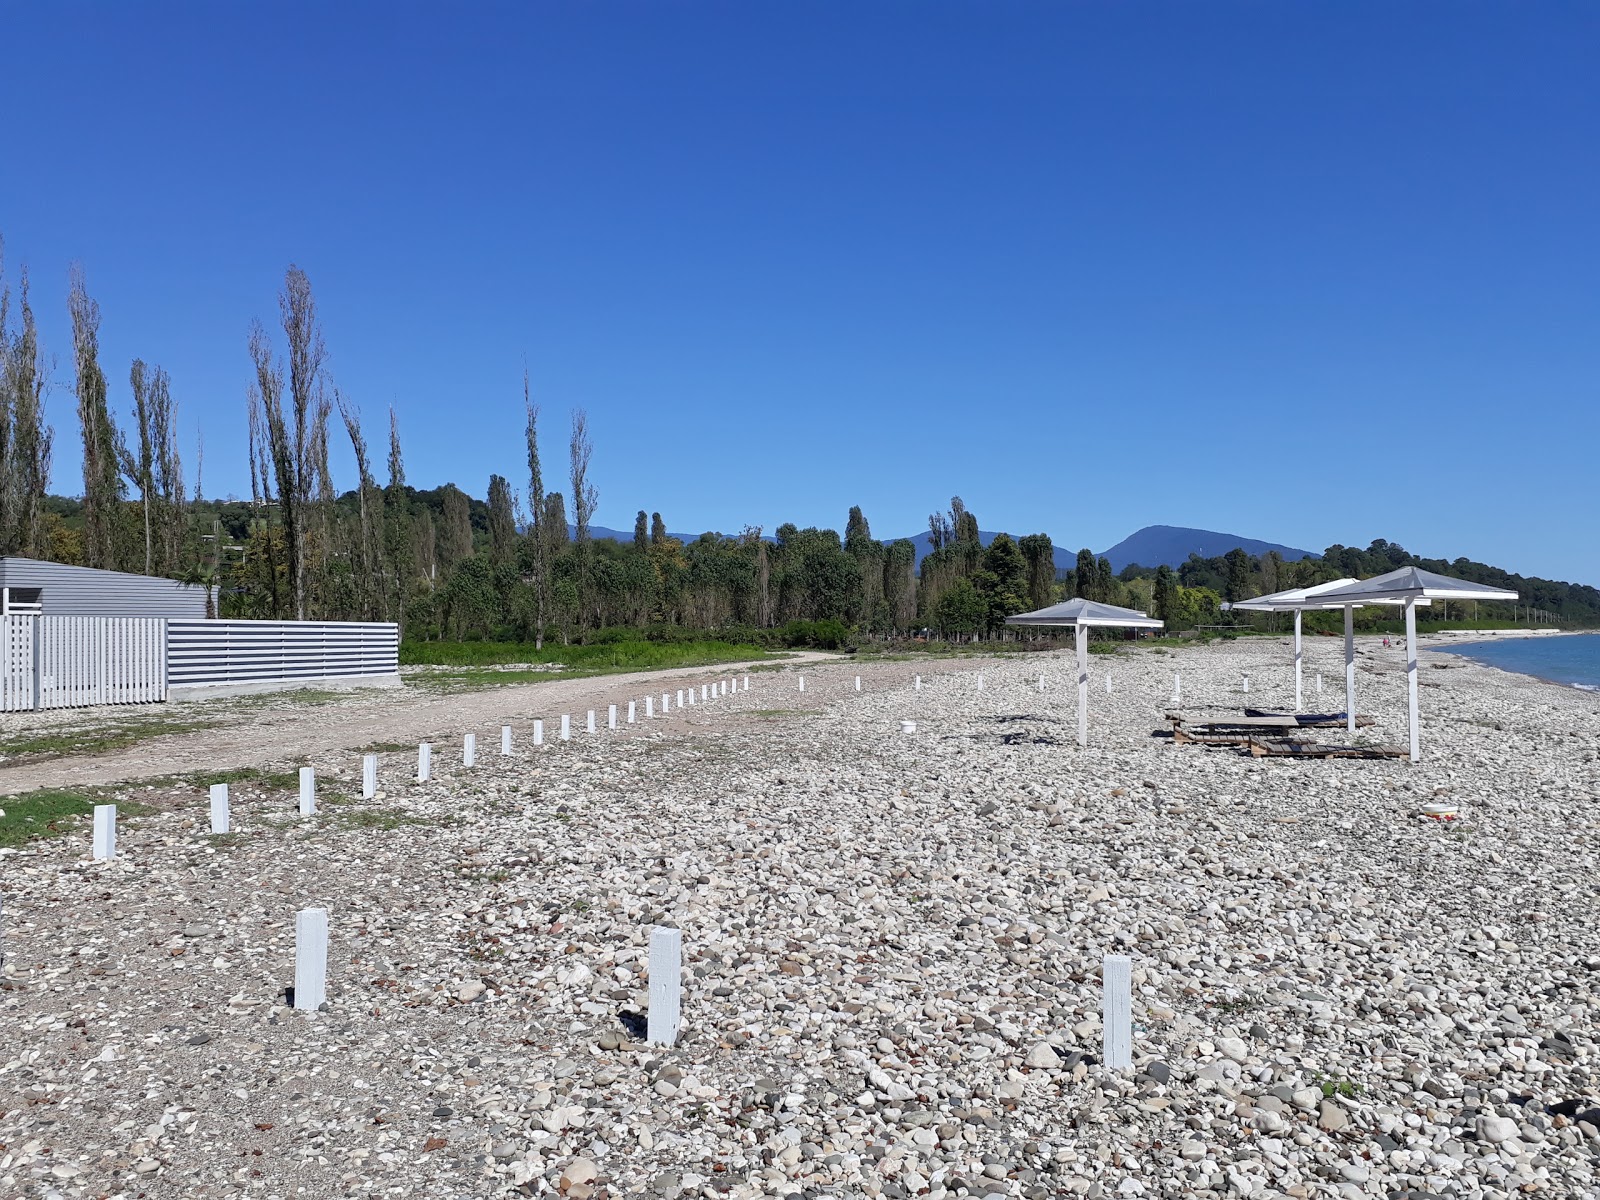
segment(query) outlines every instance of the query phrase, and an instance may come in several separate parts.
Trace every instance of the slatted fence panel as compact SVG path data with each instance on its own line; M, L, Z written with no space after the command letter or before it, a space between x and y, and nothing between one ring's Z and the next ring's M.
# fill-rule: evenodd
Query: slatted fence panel
M165 701L167 689L164 619L43 615L35 619L34 636L37 640L38 707L42 709Z
M33 709L34 671L34 618L26 616L0 616L0 711L24 711Z
M395 623L187 620L170 620L166 623L168 680L171 686L241 684L328 678L355 678L398 674L399 629Z

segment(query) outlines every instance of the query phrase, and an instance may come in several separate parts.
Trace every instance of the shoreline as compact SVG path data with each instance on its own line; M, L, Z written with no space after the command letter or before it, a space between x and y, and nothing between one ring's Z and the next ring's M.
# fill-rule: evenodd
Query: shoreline
M1567 692L1576 691L1592 695L1600 692L1600 681L1593 683L1552 678L1530 670L1519 670L1478 657L1471 652L1473 647L1511 639L1498 638L1494 639L1477 639L1461 643L1457 646L1430 646L1425 648L1467 659L1478 666L1557 687ZM1600 631L1561 631L1541 636L1600 636Z

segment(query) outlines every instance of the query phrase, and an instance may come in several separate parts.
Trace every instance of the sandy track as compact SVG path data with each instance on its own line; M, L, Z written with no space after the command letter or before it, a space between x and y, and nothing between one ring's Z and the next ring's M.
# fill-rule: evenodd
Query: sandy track
M531 720L573 713L575 728L588 708L598 708L602 722L607 705L675 689L690 680L699 684L758 666L843 671L850 661L831 654L804 652L785 659L544 681L442 695L420 687L354 690L336 700L311 704L287 694L282 698L260 697L135 708L102 709L90 714L47 714L41 728L64 715L90 732L99 724L135 723L141 720L218 721L216 727L151 737L125 749L29 762L0 768L0 796L44 788L107 785L211 769L254 767L298 757L315 757L376 744L458 739L467 731L480 731L480 741L510 723L521 737ZM902 675L908 664L891 664ZM691 712L673 719L692 720ZM853 667L864 674L874 668Z

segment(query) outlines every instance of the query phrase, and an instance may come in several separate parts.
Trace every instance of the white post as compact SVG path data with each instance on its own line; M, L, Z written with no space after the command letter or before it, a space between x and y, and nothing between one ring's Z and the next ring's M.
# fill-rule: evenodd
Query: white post
M859 675L854 677L854 690L859 693L861 690L861 679Z
M1302 626L1302 610L1296 609L1294 613L1294 655L1295 677L1295 710L1298 714L1303 708Z
M743 677L743 686L742 690L745 692L749 692L750 682L750 677L747 675Z
M294 1005L295 1010L316 1011L325 1001L328 942L328 914L326 909L306 909L298 912L296 922Z
M681 955L681 929L659 927L652 930L649 948L649 997L647 1021L647 1041L652 1044L674 1045L678 1036L680 1023Z
M96 805L93 813L92 856L95 861L108 861L114 858L116 853L116 805Z
M563 714L561 718L560 731L560 740L565 741L570 740L571 736L571 731L570 714Z
M608 729L615 731L618 727L618 706L614 703L608 705Z
M316 811L316 789L314 768L307 766L299 768L299 809L301 817L306 817L314 815Z
M694 707L697 703L694 686L687 689L687 704ZM684 705L680 700L680 708Z
M542 719L536 719L533 723L533 727L532 740L535 747L544 745L544 728Z
M231 828L229 804L229 789L226 783L211 785L209 789L211 832L215 835L229 834Z
M1045 675L1041 674L1038 681L1038 692L1043 693L1046 689L1046 682Z
M636 723L636 701L630 700L627 706L627 714L626 720L629 725Z
M1418 662L1416 640L1415 598L1407 599L1404 606L1406 636L1410 762L1420 762L1420 735L1418 709Z
M1080 747L1086 747L1088 722L1088 628L1080 622L1074 625L1078 673L1078 739Z
M587 710L586 723L586 732L592 734L596 732L596 719L595 710Z
M670 711L670 702L671 698L669 693L663 692L661 699L661 710L664 716ZM681 692L680 694L680 702L681 700Z
M703 703L709 699L709 685L702 684L700 688L700 697Z
M676 693L676 699L677 707L681 710L684 706L684 694L682 689L678 689Z
M425 782L431 777L431 744L424 742L419 744L418 757L417 782Z
M375 798L377 789L377 771L378 757L376 753L370 753L363 756L363 770L362 799L369 800Z
M476 746L476 733L468 733L464 735L463 752L463 766L469 768L475 766Z
M1177 704L1181 703L1181 672L1174 672L1173 683L1172 703Z
M980 692L984 690L983 676L981 672L978 672L976 679L976 690Z
M512 727L508 725L501 728L500 752L501 756L510 756L512 753Z
M920 691L922 687L922 682L919 674L914 677L914 690Z
M1323 677L1322 673L1318 672L1315 677L1315 682L1316 692L1319 697L1323 694Z
M1104 679L1104 690L1109 696L1113 691L1112 677L1109 673Z
M1249 680L1248 675L1242 676L1242 691L1248 695L1249 690Z
M645 699L645 715L647 719L653 719L655 715L654 706L654 696L647 696Z
M1347 731L1354 734L1356 727L1355 661L1353 623L1353 606L1347 604L1344 609L1345 689L1346 693Z
M1103 1062L1106 1067L1115 1070L1124 1070L1132 1068L1131 975L1131 957L1124 955L1106 955L1103 964L1102 1024L1103 1028Z
M805 691L805 681L803 675L798 677L798 691L802 693Z

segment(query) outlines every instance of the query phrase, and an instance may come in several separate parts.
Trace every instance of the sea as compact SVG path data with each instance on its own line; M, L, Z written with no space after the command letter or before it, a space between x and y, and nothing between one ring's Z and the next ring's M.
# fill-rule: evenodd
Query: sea
M1500 669L1525 674L1590 691L1600 691L1600 633L1567 636L1545 636L1525 638L1509 638L1438 649L1461 655Z

